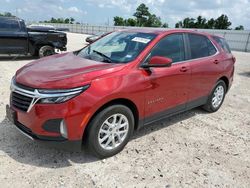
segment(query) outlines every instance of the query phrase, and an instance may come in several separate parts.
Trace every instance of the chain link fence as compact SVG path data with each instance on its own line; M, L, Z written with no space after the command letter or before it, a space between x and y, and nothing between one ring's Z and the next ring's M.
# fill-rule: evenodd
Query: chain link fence
M250 31L246 31L226 30L222 30L202 29L195 29L202 32L205 32L224 37L228 42L232 50L246 52L250 52ZM124 29L135 28L137 27L133 27L113 26L100 26L84 24L59 24L45 23L42 25L49 25L53 26L57 28L62 28L67 30L70 32L75 33L90 34L90 35L102 32L110 32L119 30Z

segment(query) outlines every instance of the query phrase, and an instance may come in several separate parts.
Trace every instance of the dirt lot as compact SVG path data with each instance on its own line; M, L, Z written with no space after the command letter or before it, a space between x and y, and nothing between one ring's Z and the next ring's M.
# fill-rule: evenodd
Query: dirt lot
M0 104L0 187L7 187L250 187L250 53L244 53L234 52L237 59L235 78L233 86L228 94L222 107L217 113L209 114L198 108L173 117L145 128L136 133L123 151L114 157L101 161L84 152L75 153L55 150L33 142L19 133L5 117L5 106L8 102L10 80L16 70L33 59L19 58L15 60L3 57L0 61ZM69 34L69 51L83 47L84 35Z

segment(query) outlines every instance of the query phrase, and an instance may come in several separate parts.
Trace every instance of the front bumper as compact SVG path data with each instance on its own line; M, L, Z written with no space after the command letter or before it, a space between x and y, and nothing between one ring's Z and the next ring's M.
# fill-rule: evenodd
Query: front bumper
M79 151L81 150L83 134L87 123L88 118L86 120L88 110L83 107L84 103L81 96L79 96L67 102L59 104L38 104L34 105L30 111L26 112L16 108L12 105L6 107L6 115L8 107L14 114L10 119L14 123L16 128L22 133L26 136L33 140L58 148L60 148L72 151ZM67 137L63 137L60 128L60 124L61 120L65 122L67 133Z
M40 96L36 95L38 90L19 84L13 84L11 88L10 106L6 108L6 113L9 118L16 126L20 131L33 140L42 141L51 144L54 142L60 142L62 146L74 144L70 147L79 149L81 145L83 138L85 129L92 114L91 110L93 106L93 100L88 100L87 96L84 92L73 98L65 102L56 104L48 104L36 102L38 101ZM72 93L77 91L75 89Z
M38 135L32 132L32 130L28 128L24 125L17 121L14 121L14 124L17 129L18 130L24 135L30 139L37 142L47 145L52 147L66 150L71 151L81 151L82 146L82 142L81 140L71 141L64 138L60 136L56 137L46 136ZM13 122L13 120L11 119L9 120Z

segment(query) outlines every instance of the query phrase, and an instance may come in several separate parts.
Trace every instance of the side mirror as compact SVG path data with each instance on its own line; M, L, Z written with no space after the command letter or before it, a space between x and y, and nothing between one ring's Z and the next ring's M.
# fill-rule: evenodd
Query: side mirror
M86 42L90 44L94 42L100 38L97 36L89 36L91 37L87 37L85 40Z
M156 67L160 68L161 67L169 67L171 66L173 61L171 60L173 59L159 56L155 56L151 58L148 64L142 65L143 68L147 68Z

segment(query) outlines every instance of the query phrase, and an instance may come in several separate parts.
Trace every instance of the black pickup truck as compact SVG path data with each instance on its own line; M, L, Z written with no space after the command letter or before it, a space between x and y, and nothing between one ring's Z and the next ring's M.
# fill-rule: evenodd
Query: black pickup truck
M66 33L55 31L57 30L45 30L41 29L41 30L29 28L26 27L25 22L21 19L14 17L0 17L0 54L22 54L26 55L30 54L36 56L42 57L54 54L56 49L62 51L66 51L67 37Z

